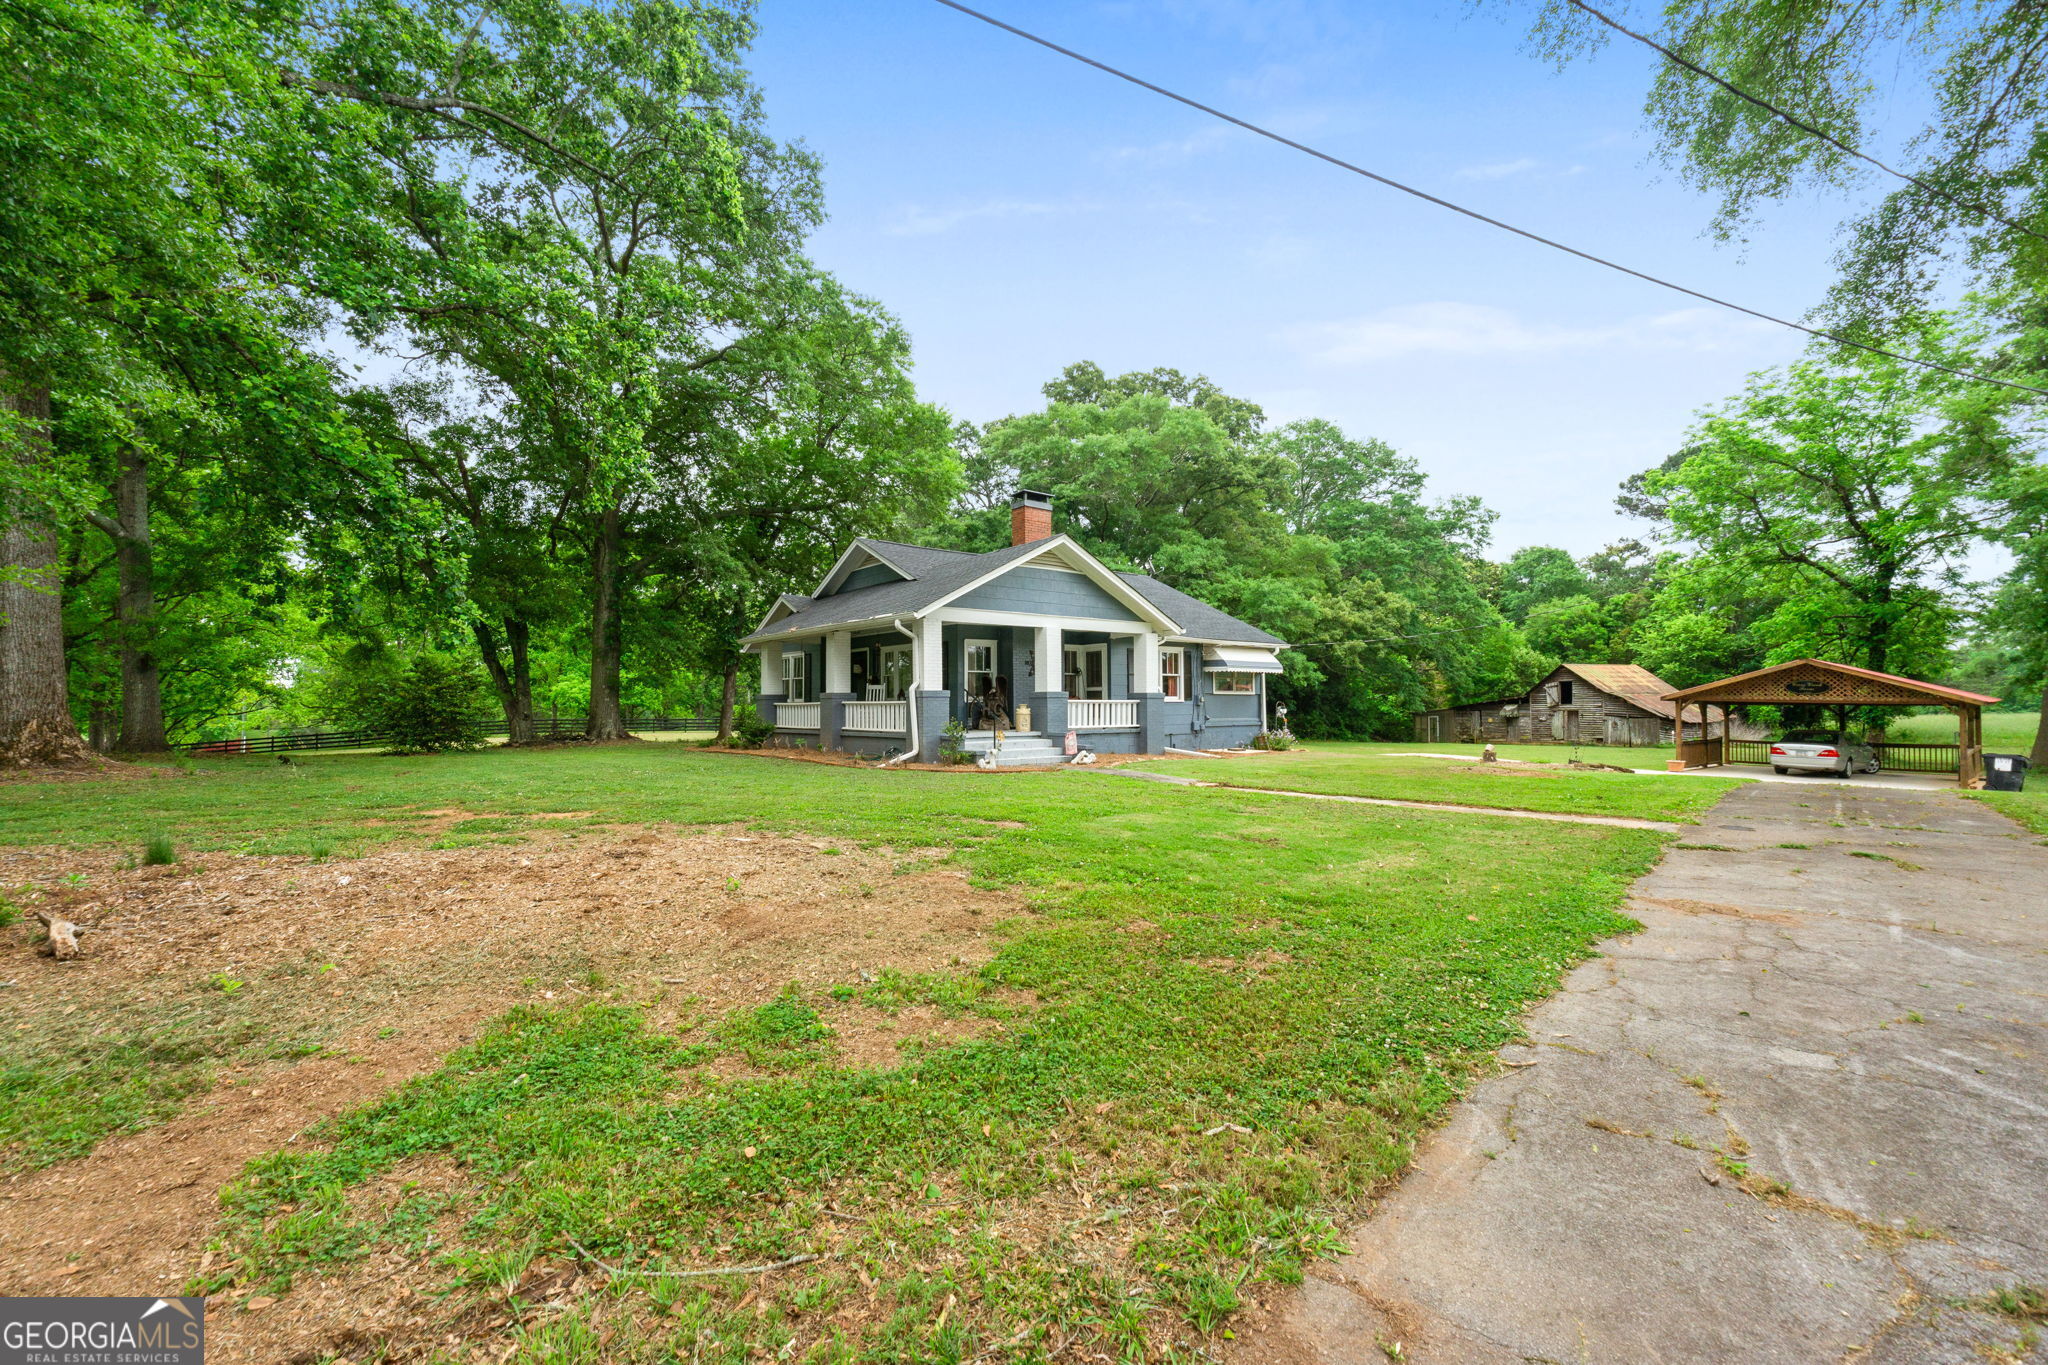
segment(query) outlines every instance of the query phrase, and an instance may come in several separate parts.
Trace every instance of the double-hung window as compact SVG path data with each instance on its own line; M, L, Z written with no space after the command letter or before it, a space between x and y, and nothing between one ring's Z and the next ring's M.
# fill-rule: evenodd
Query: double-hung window
M1181 700L1186 698L1184 671L1185 653L1179 649L1167 649L1161 653L1161 679L1163 697L1169 700Z
M910 644L883 646L880 650L880 672L884 698L890 700L901 700L908 696L912 670L912 653Z
M808 702L812 700L809 655L803 652L785 652L782 656L782 674L784 697L787 702Z

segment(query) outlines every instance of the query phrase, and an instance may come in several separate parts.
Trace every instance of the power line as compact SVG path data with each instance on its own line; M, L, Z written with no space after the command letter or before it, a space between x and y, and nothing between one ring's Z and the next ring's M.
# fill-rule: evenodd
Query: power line
M1841 140L1696 63L1642 33L1636 32L1583 0L1567 0L1573 6L1609 28L1661 54L1665 59L1840 151L1966 211L1980 215L2037 240L2048 241L2048 234L2039 233L2009 218L1989 206L1959 198L1921 178L1895 168Z
M1669 290L1826 341L1932 371L2048 397L2048 390L1901 354L1851 338L1782 318L1661 278L1495 218L1372 171L1181 94L1073 50L953 0L935 0L939 4L1161 96L1372 181L1520 237Z

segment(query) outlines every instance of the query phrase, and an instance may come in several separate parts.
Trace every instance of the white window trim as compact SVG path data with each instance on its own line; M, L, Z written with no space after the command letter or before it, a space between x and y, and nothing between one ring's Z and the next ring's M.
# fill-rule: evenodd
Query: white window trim
M1220 670L1208 674L1211 680L1211 695L1255 695L1257 673ZM1241 680L1242 686L1233 685L1223 686L1225 678Z
M902 700L906 698L914 682L914 657L911 644L907 641L901 643L881 645L878 649L876 676L883 686L886 700ZM892 681L890 663L892 656L901 656L899 675ZM891 690L898 681L902 686L902 691Z
M1165 648L1160 654L1160 673L1162 694L1166 700L1185 700L1185 651L1178 648Z
M1111 671L1107 643L1083 644L1063 644L1061 675L1062 691L1066 690L1065 653L1073 653L1076 657L1077 666L1073 673L1084 691L1077 699L1072 692L1068 692L1069 699L1092 700L1111 700ZM1101 697L1091 698L1086 696L1087 657L1092 654L1099 655L1102 661L1101 674Z
M782 674L785 701L802 703L811 701L809 655L803 651L785 651L782 655ZM792 689L792 678L801 684L800 688Z

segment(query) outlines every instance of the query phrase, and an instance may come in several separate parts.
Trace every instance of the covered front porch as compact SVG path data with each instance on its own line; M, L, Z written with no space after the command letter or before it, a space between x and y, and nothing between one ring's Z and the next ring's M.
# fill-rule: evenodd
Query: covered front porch
M1105 752L1157 752L1164 744L1160 701L1162 635L1139 626L1022 618L999 613L975 615L939 614L878 629L847 629L788 639L762 650L760 710L784 741L880 756L915 750L924 760L936 760L948 725L956 723L969 735L970 746L999 728L1012 737L1047 736L1058 742L1071 730L1089 747ZM1174 663L1177 685L1185 686L1178 660Z

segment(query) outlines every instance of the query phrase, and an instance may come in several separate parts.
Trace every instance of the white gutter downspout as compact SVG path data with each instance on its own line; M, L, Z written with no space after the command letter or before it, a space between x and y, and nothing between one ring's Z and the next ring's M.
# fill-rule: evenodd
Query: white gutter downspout
M886 768L916 756L919 752L916 683L922 676L921 642L917 633L904 626L899 617L891 620L892 627L910 639L913 651L912 685L906 688L907 748L905 752L887 761L881 766Z

